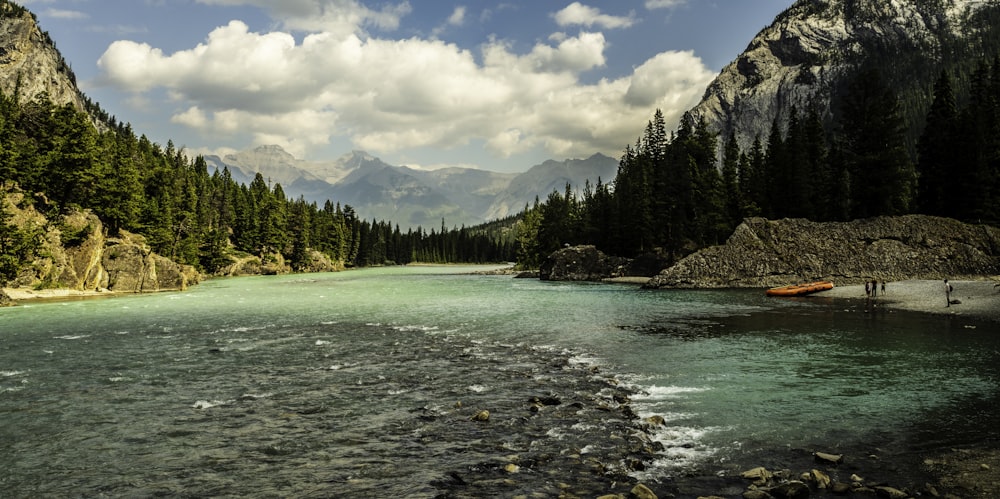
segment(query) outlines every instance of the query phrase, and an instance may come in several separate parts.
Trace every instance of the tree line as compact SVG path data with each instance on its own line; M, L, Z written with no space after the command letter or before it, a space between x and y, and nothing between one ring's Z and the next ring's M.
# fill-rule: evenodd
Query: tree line
M824 118L816 104L802 110L792 108L786 122L774 121L766 137L758 136L746 151L730 136L721 143L704 121L686 112L675 131L667 134L662 113L658 109L635 144L625 148L614 183L587 184L580 195L568 188L526 208L518 233L517 259L521 266L534 267L547 255L566 244L593 244L610 255L633 256L655 251L673 260L704 246L723 242L745 217L804 218L819 221L841 221L878 216L916 213L949 217L972 222L998 223L1000 216L1000 124L1000 57L990 64L982 60L968 79L970 88L961 104L948 71L942 71L935 85L926 120L915 147L897 95L877 68L859 69L832 105L832 118Z
M227 168L210 173L203 157L190 158L170 141L165 148L135 133L131 126L108 117L106 113L83 113L71 105L55 106L45 93L27 102L21 102L14 91L13 96L0 95L0 186L21 188L37 209L52 220L74 209L91 209L103 222L111 236L126 231L143 235L153 251L211 274L231 262L230 254L258 255L265 260L279 254L296 270L307 268L311 249L349 267L420 262L445 263L480 263L513 260L512 220L473 228L447 228L443 219L440 229L401 229L387 221L361 219L351 206L328 201L322 204L287 197L280 184L271 184L258 173L249 185L236 183ZM23 234L9 225L9 215L0 212L0 261L25 263Z

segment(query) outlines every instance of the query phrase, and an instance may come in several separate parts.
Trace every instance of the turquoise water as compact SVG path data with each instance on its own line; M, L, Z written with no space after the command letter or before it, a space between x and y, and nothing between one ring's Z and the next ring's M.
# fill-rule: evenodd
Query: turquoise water
M785 466L815 450L892 458L950 446L997 441L1000 326L960 318L885 311L869 315L850 302L772 299L757 291L647 291L629 285L560 283L467 274L472 267L407 267L320 274L211 280L186 292L33 304L0 310L0 486L12 497L63 496L361 496L378 493L412 497L559 494L561 482L582 496L611 492L625 474L684 497L685 480L693 476L722 476L759 464ZM653 434L661 444L636 467L636 452L622 452L630 433L612 396L617 389L631 391L631 407L641 416L662 415L668 423ZM532 396L558 397L561 404L531 408ZM471 423L469 416L484 408L492 413L488 424ZM605 473L593 473L598 460Z

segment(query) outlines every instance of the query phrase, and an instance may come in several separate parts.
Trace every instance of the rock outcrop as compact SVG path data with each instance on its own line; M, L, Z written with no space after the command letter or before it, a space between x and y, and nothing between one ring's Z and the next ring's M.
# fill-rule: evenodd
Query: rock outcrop
M47 289L58 288L79 291L151 292L170 290L182 290L200 281L201 275L192 266L179 264L153 252L143 237L123 231L118 237L108 238L103 224L97 216L88 211L78 211L60 216L58 222L51 222L26 201L23 192L15 190L7 193L0 192L0 200L11 217L12 223L22 227L30 225L41 229L41 246L32 261L26 265L10 285L14 287Z
M900 70L907 64L925 68L942 63L951 41L967 37L969 47L982 30L975 27L976 15L980 10L992 8L989 3L976 0L947 0L940 2L902 2L883 0L856 2L844 0L800 0L776 18L772 25L763 29L749 44L743 53L723 69L707 90L702 100L692 111L694 115L705 119L710 129L724 139L734 133L741 150L749 150L755 138L775 122L787 123L792 107L796 107L800 114L815 103L822 117L829 118L832 114L831 104L846 76L876 51L880 57L895 59L897 67L885 67L886 71ZM934 81L920 81L911 77L904 84L916 95L923 95ZM936 78L940 70L925 71L929 78Z
M180 265L151 251L143 237L124 232L121 237L110 239L104 249L101 260L103 273L107 275L106 280L100 281L107 289L120 292L148 292L170 290L184 290L190 285L200 281L200 275L192 266Z
M815 280L832 280L838 284L857 284L873 278L889 280L920 279L973 279L1000 273L1000 229L984 225L970 225L951 219L918 215L879 217L842 223L832 222L822 223L799 219L770 220L759 218L745 219L724 245L706 248L686 257L650 280L646 286L654 288L719 287L768 287Z
M583 245L564 248L553 253L540 265L539 274L540 279L554 281L599 281L603 279L624 276L630 260L625 258L610 256L605 254L592 245Z
M31 12L4 1L0 6L0 76L0 91L9 96L17 92L21 102L28 102L44 92L55 105L71 104L82 112L85 108L83 96L77 88L74 74L47 34L39 28Z

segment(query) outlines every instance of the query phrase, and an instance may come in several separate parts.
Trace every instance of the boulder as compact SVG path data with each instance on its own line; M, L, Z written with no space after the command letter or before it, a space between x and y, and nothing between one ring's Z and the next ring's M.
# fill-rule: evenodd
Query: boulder
M789 481L768 490L769 493L774 497L780 499L804 499L809 497L811 492L807 484L800 481Z
M539 278L543 280L558 281L599 281L606 278L621 277L626 275L626 268L630 260L625 258L609 256L605 254L592 245L566 247L557 251L548 256L539 269Z
M742 472L740 476L744 479L752 481L754 484L759 486L768 483L774 475L765 468L763 467L758 467L753 469Z
M659 415L654 415L649 417L644 420L652 426L666 426L666 419Z
M816 452L813 454L815 461L822 463L835 465L839 464L843 462L843 455L839 454L834 454L822 452Z
M875 488L876 494L880 497L891 499L906 499L911 495L899 489L887 486L879 486Z
M827 489L831 487L832 482L830 477L826 474L821 471L814 469L812 469L809 474L809 480L815 484L816 488L821 489Z
M657 495L650 489L646 486L642 484L637 484L632 488L630 492L632 497L639 499L657 499Z

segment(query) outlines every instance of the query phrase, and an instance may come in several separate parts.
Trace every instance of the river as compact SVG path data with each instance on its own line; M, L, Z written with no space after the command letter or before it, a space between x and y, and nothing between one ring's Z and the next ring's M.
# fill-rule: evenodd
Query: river
M916 465L925 452L1000 441L1000 325L956 317L885 311L870 314L848 301L767 298L758 290L648 291L630 285L561 283L470 274L479 267L385 267L337 273L217 279L183 292L29 304L0 310L0 489L5 497L368 497L503 497L570 494L586 497L625 492L638 480L664 495L740 494L739 472L759 465L807 471L813 451L844 453L846 465L834 474L864 473L889 482L922 481ZM643 425L644 417L663 416L663 426ZM482 410L489 411L488 421L472 420Z

